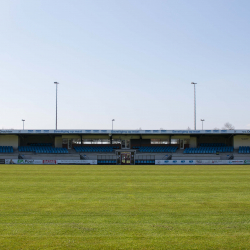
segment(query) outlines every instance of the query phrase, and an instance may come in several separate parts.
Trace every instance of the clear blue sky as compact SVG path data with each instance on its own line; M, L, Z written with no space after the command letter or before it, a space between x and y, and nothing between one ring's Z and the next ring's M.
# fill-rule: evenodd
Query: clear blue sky
M22 128L21 119L25 119L25 129L55 129L55 81L59 81L58 102L58 129L111 129L111 120L115 118L114 129L121 129L180 129L193 128L193 88L192 81L197 82L197 129L201 128L200 118L205 118L204 129L221 128L225 122L230 122L237 128L245 129L250 128L249 106L250 105L250 1L220 0L182 0L153 0L111 0L106 1L82 0L13 0L0 2L0 80L1 84L0 113L0 128Z

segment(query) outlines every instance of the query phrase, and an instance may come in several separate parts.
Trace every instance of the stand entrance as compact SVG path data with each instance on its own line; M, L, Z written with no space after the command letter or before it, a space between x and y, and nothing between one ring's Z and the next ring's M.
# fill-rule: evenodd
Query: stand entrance
M117 164L120 165L134 165L135 163L135 155L136 151L135 150L131 150L128 149L124 150L117 150L116 152L117 158L116 156L117 160Z

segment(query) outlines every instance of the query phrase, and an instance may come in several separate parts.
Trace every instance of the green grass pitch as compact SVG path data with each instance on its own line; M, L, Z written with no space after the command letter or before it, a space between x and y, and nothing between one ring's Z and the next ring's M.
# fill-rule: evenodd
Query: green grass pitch
M39 165L1 165L0 170L0 249L99 249L250 249L250 166L98 166L94 165L82 166L69 166L57 165L51 166Z

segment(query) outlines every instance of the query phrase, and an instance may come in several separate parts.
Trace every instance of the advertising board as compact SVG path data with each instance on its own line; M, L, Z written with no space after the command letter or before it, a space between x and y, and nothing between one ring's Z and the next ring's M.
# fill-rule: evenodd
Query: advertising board
M217 164L215 165L224 164L228 164L228 160L212 160L212 163L210 164Z
M240 164L244 164L244 160L229 160L229 164L236 164L236 165Z
M196 161L194 160L156 160L155 163L157 165L181 165L192 164L190 165L196 164Z
M5 164L70 164L68 165L73 164L97 164L97 160L42 160L24 159L5 159Z
M43 164L56 164L56 160L43 160Z
M41 164L44 162L42 160L38 160L26 159L20 159L22 160L18 160L17 163L18 164Z
M156 160L155 163L157 165L186 165L184 164L193 165L209 165L232 164L250 164L250 159L249 161L237 160Z
M17 164L18 159L5 159L5 164Z
M201 160L195 160L195 164L203 164L203 161Z
M23 159L5 159L5 164L43 164L43 161L41 160Z

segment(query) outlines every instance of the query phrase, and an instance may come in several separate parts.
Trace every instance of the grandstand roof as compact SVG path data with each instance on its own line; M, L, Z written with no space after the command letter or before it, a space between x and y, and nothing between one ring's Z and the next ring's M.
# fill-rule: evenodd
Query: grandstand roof
M190 135L191 134L195 135L204 134L250 134L250 130L104 130L88 129L84 130L80 129L72 130L68 130L64 129L60 130L36 130L38 129L32 130L8 130L2 129L1 131L0 129L0 134L33 134L110 134L148 134L152 135L153 134L158 135L162 134L169 135L186 134Z

